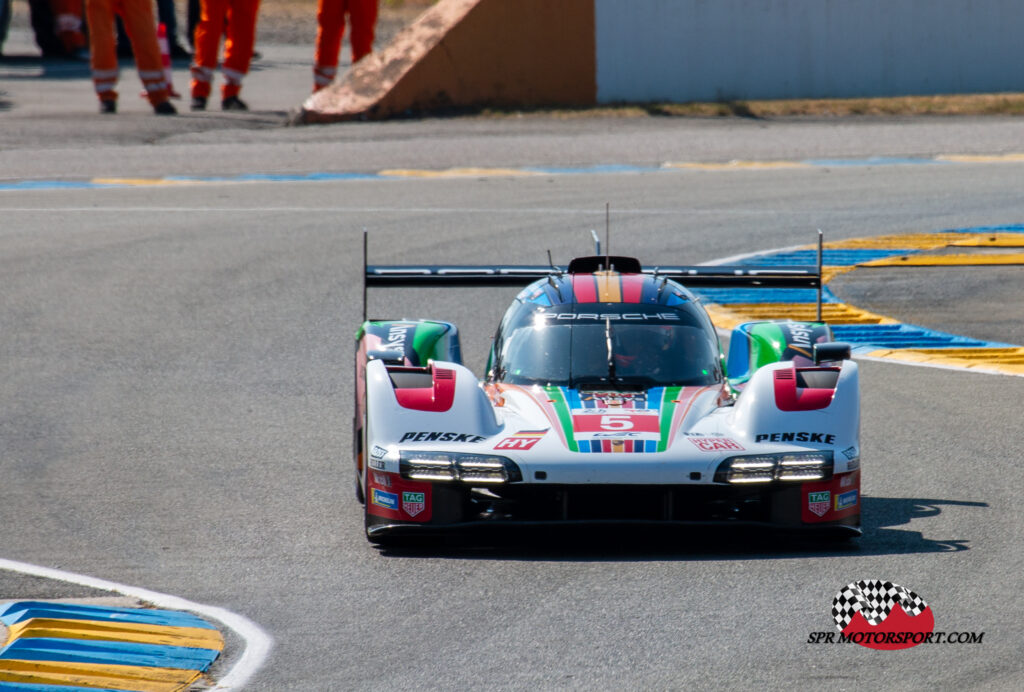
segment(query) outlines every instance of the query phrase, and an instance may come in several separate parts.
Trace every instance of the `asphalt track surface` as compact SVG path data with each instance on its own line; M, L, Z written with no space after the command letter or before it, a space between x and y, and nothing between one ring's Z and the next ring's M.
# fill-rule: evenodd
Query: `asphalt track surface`
M865 536L845 546L739 534L590 532L435 545L422 550L380 551L366 543L353 493L350 445L352 337L360 319L360 238L367 228L374 262L536 263L590 251L589 229L603 230L605 203L611 206L611 251L685 264L812 242L819 227L832 239L1024 222L1024 163L838 166L807 170L669 171L652 173L136 186L98 190L0 191L0 557L98 577L229 609L261 625L276 642L247 690L440 689L1021 689L1023 476L1019 436L1024 379L862 361ZM1024 121L1009 119L755 121L650 119L448 119L306 128L278 128L270 115L157 118L125 112L115 133L89 105L66 115L37 110L46 138L29 133L32 113L13 108L0 114L0 170L5 181L89 179L98 176L223 175L512 165L557 166L771 158L906 156L1019 151ZM1004 269L1005 282L968 278L963 271L927 270L901 278L891 293L853 275L846 287L877 311L968 336L1020 343L1023 309L1019 278ZM982 643L879 652L854 645L808 645L810 632L832 632L831 600L843 586L858 579L891 579L927 599L941 632L985 632ZM370 293L371 316L442 318L459 324L468 363L479 371L493 330L513 291L388 291ZM92 596L97 590L0 570L0 599ZM232 633L218 672L239 656L244 645Z

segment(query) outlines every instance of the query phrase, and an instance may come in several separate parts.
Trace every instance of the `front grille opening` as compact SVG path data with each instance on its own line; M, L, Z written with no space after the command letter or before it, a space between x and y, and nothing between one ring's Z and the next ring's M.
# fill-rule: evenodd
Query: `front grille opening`
M470 493L466 510L467 518L487 520L542 521L768 521L771 513L770 491L765 489L710 486L616 486L559 486L490 488Z

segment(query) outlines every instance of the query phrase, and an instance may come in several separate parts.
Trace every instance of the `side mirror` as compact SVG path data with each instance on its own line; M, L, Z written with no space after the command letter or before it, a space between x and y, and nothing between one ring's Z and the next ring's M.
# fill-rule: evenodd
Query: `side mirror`
M373 350L367 352L367 361L377 360L381 360L387 365L402 365L405 361L404 353L392 350Z
M815 365L819 365L824 362L833 362L851 359L851 344L843 342L828 342L815 344L813 350Z

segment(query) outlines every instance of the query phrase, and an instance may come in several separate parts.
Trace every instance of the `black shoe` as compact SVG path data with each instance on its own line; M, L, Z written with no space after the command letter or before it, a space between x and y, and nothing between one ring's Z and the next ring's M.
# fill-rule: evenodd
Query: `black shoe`
M108 100L100 100L99 111L102 114L115 114L117 111L117 101L112 99Z
M222 100L222 110L229 111L247 111L249 106L237 96L230 96Z
M196 96L191 98L191 105L190 107L192 111L202 111L206 109L207 101L207 97Z
M177 114L177 111L173 104L169 101L164 101L153 106L155 114L160 115L170 115Z

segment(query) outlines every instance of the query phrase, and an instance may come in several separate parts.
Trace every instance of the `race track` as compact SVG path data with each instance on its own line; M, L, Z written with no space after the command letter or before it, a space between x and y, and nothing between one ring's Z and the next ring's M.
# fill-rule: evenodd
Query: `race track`
M651 263L693 263L814 242L818 227L834 240L1024 222L1024 162L997 162L710 170L700 168L449 177L238 181L75 188L16 188L0 190L0 528L0 558L67 570L226 608L259 624L275 641L247 690L489 689L1022 689L1020 646L1024 469L1019 439L1024 378L862 361L864 536L847 546L738 535L589 533L391 553L367 545L351 489L350 434L353 336L361 315L360 246L363 228L369 230L372 262L537 263L591 251L590 228L603 230L605 203L611 206L611 249ZM657 119L518 122L506 132L499 123L433 121L288 130L225 130L238 144L204 160L184 117L181 133L146 146L103 143L88 157L72 142L7 152L4 182L68 180L59 160L75 161L75 181L124 176L225 176L479 166L584 167L609 164L673 161L938 155L958 150L968 129L979 154L999 154L1020 128L1014 120L808 122L762 123ZM870 300L872 310L978 338L1021 344L1021 269L1004 268L978 300L978 273L927 271L893 294L850 279L848 301ZM854 645L808 644L810 632L832 632L831 600L848 582L889 579L923 596L935 612L936 631L985 633L982 642L881 652ZM469 365L480 371L491 334L514 291L380 291L370 293L371 317L436 317L458 323ZM0 570L0 599L88 597L97 590ZM213 673L225 672L246 646L228 631L227 650ZM577 143L602 142L596 154ZM163 160L158 172L139 162Z

